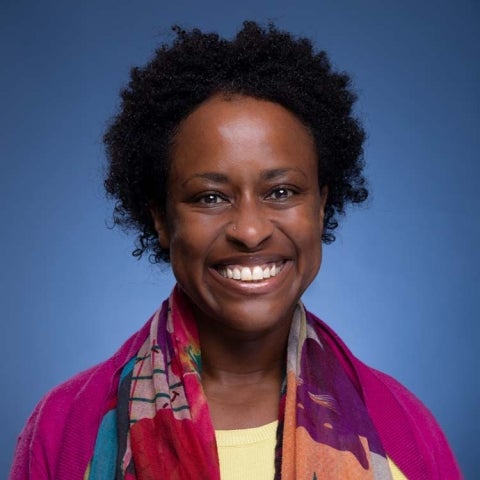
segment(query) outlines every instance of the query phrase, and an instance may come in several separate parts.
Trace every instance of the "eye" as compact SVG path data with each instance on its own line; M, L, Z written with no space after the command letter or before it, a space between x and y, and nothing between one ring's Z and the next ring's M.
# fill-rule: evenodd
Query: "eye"
M225 202L225 198L220 195L216 193L207 193L197 197L196 201L199 203L209 205L213 205Z
M285 187L278 187L273 190L268 194L266 198L268 199L279 200L283 200L288 198L292 196L296 193L293 189Z

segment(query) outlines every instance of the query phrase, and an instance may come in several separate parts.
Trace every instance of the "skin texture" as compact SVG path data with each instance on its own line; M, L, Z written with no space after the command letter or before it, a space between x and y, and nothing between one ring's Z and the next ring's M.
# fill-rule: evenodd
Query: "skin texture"
M155 225L161 246L170 250L172 269L179 284L192 302L199 328L203 367L202 380L208 400L215 428L242 428L260 425L276 419L286 344L295 305L318 272L321 261L321 247L326 189L319 190L316 153L313 140L305 126L290 112L278 104L243 96L215 96L206 101L184 120L176 134L169 177L166 217L153 211ZM258 281L246 282L223 277L226 268L274 265L282 269L276 276Z

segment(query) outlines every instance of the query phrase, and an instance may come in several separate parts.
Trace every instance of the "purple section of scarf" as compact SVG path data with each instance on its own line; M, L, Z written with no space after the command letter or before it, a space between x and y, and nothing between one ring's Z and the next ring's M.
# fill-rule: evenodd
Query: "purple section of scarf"
M311 338L307 338L303 346L301 356L301 381L297 387L297 401L304 407L297 409L297 424L306 428L312 438L317 442L326 444L338 450L351 452L364 468L368 468L369 461L358 436L365 437L368 441L370 450L384 457L385 453L365 406L357 391L327 344L321 345Z

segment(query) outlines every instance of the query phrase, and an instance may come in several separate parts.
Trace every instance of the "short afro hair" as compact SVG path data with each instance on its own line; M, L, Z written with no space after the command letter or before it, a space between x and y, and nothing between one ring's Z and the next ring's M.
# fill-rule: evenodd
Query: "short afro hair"
M169 262L169 252L160 246L151 213L152 206L165 213L170 150L179 124L200 104L216 94L238 94L278 103L290 111L305 124L314 139L319 166L319 186L328 186L328 196L325 208L323 242L330 243L335 239L333 231L338 225L338 216L344 214L347 204L364 202L368 194L362 173L364 132L358 121L352 114L352 107L356 97L350 86L350 77L346 74L333 71L326 53L322 51L315 52L310 39L294 37L270 24L265 28L252 21L246 21L231 42L214 33L205 33L197 29L187 31L177 26L172 27L176 36L170 44L165 44L156 50L152 60L143 67L132 67L130 83L121 92L122 101L120 111L113 119L104 136L108 165L105 187L108 195L116 200L113 215L114 223L138 234L134 256L139 257L148 252L151 263Z

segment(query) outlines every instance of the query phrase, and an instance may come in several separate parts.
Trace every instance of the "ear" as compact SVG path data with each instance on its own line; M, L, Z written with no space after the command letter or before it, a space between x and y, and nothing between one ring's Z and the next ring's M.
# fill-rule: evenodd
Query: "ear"
M169 249L170 244L170 240L169 231L166 218L166 214L161 212L157 207L150 207L150 211L154 222L154 226L157 233L158 238L160 245L163 249Z
M325 214L325 207L328 196L328 187L329 186L325 185L321 188L320 193L320 219L323 226L324 212Z

